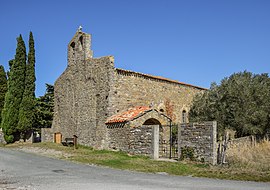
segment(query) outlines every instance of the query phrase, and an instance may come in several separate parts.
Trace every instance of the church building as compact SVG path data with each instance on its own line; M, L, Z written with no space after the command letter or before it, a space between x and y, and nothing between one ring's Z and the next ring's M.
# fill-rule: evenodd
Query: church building
M100 149L111 149L122 150L134 154L153 155L153 141L161 143L161 138L165 143L166 130L164 126L174 125L182 123L188 123L188 113L193 99L196 94L205 92L207 89L193 85L165 78L114 67L114 56L94 57L91 48L91 35L83 32L79 28L68 45L68 62L67 67L54 84L55 93L54 120L51 128L42 129L42 141L58 141L60 133L60 141L66 138L70 138L75 134L78 138L78 143ZM159 151L157 146L156 149L155 157L159 157ZM159 126L150 128L145 126ZM153 134L159 134L155 138Z

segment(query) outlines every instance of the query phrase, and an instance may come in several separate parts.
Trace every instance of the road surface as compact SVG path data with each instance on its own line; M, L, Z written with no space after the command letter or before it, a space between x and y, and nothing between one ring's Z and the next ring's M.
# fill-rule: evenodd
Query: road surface
M0 189L3 190L72 190L88 190L92 189L99 190L167 190L193 190L197 189L204 190L270 190L270 183L245 182L202 178L171 176L163 174L151 174L136 172L118 170L95 166L74 163L67 161L59 160L23 152L4 148L0 148Z

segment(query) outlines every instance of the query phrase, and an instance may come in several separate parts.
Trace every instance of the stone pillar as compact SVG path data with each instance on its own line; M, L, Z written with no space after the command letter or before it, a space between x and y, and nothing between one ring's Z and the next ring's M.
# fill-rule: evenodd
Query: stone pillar
M2 128L0 128L0 143L5 144L6 144L4 137L4 133L2 132Z
M154 159L158 159L159 157L159 125L153 125L152 128L152 158Z
M212 126L212 141L213 145L212 143L213 152L212 159L213 159L212 164L215 165L217 164L217 122L215 121L213 121Z

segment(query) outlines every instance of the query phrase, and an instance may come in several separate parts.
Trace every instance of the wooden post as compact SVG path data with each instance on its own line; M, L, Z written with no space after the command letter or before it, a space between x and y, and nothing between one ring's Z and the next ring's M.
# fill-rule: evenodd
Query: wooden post
M77 138L79 138L75 135L73 135L74 140L73 138L74 148L74 150L78 148L77 145Z

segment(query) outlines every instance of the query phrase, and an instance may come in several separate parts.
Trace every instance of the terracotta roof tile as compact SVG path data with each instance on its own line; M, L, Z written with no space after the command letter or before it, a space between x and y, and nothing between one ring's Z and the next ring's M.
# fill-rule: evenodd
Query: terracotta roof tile
M111 116L106 122L106 124L119 123L130 121L144 113L150 110L152 110L153 109L147 106L138 106L140 107L135 107L131 108L124 112Z

